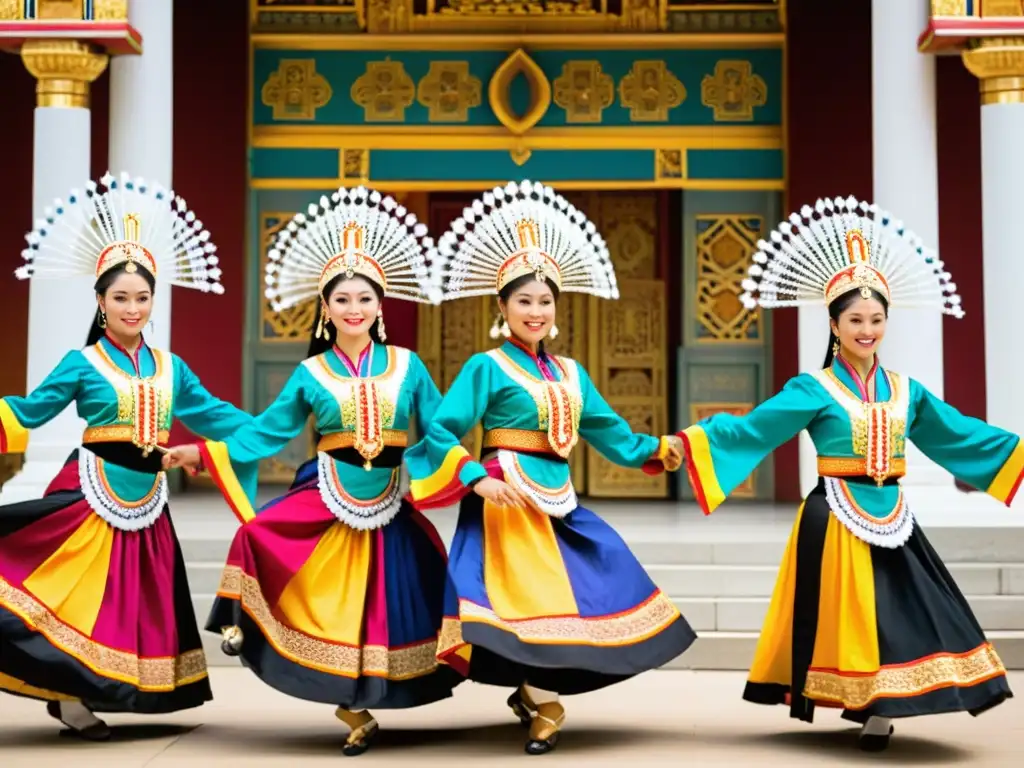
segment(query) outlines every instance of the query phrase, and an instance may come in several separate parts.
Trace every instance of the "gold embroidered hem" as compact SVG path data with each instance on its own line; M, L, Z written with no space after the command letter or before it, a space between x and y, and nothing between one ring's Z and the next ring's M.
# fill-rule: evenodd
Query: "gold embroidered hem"
M864 709L880 698L907 698L921 695L946 687L968 687L1005 674L1005 669L996 651L988 642L965 654L936 654L907 664L882 666L877 673L845 673L835 670L810 668L808 672L804 693L807 698L839 704L850 710Z
M321 452L328 452L335 450L353 448L356 444L356 433L351 431L344 431L324 435L318 442L317 450ZM381 434L381 440L384 447L408 447L408 433L404 431L392 430L383 430Z
M276 619L260 588L258 581L237 566L224 567L218 597L238 601L242 609L258 626L264 637L278 654L297 664L318 671L354 679L361 676L385 678L394 682L429 675L437 669L437 639L396 649L374 645L352 646L311 637L288 626Z
M680 616L679 610L667 596L658 591L644 603L629 611L614 615L593 617L563 616L510 620L503 619L491 610L464 599L460 601L460 619L462 623L483 623L513 634L524 642L540 644L598 646L623 646L639 643L661 632ZM451 629L445 625L442 629L442 643L452 643Z
M81 443L86 444L110 442L124 442L131 443L135 438L135 428L130 425L109 425L85 428ZM157 444L165 445L169 442L170 432L162 429L158 434Z
M867 458L839 457L817 457L817 469L819 476L828 477L856 477L868 475ZM906 458L893 458L889 477L899 478L906 475Z
M32 596L17 589L0 576L0 606L16 615L29 627L42 635L55 647L73 657L98 675L131 685L144 692L167 692L198 681L207 677L206 659L202 649L191 650L177 657L147 658L99 644L63 623Z
M543 453L555 455L550 445L547 433L533 430L511 429L500 428L487 431L484 435L482 444L484 450L497 449L505 449L515 451L525 451L535 453Z

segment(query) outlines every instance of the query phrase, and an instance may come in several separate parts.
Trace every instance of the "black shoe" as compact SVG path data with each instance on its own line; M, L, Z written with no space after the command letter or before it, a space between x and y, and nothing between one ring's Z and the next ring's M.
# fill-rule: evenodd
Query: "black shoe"
M556 748L560 734L557 732L550 737L544 740L536 740L532 739L528 741L525 746L525 752L529 755L541 755L551 752Z
M111 735L111 730L107 724L101 721L84 729L77 729L62 720L59 702L53 701L49 701L46 708L48 715L64 724L67 728L67 733L87 741L101 742L110 740Z
M222 638L221 649L224 654L230 657L236 657L240 654L244 640L244 636L241 629L236 626L222 628Z
M532 719L531 711L525 702L520 689L516 689L507 700L507 705L512 709L513 713L519 720L522 726L527 728L530 726Z
M885 735L869 734L863 734L859 736L859 746L862 751L869 752L880 752L884 751L889 747L891 736L895 729L890 725L889 733Z
M343 754L350 757L362 755L369 749L379 733L379 726L375 722L370 729L365 733L361 739L355 742L346 742L342 750Z
M237 657L240 653L240 648L236 649L229 641L225 640L221 644L221 649L224 654L230 657Z

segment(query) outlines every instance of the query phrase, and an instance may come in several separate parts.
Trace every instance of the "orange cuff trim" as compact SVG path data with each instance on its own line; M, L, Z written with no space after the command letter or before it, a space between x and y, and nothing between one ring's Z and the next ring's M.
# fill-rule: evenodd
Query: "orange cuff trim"
M22 425L9 405L4 399L0 398L0 454L24 454L27 448L29 437L29 431Z
M1010 507L1024 477L1024 439L1019 439L1017 444L1010 456L1001 468L987 490L987 493Z
M209 473L235 515L243 523L247 522L255 517L255 510L243 489L232 467L227 447L224 442L204 441L198 444L204 467Z
M450 498L460 487L459 475L462 468L473 459L463 445L456 445L449 450L444 459L440 468L428 477L421 479L413 479L410 483L410 495L418 508L424 508L436 505L436 497Z
M709 441L703 428L696 424L678 434L684 444L685 454L684 458L689 479L697 500L704 514L709 516L726 498L718 480L711 454Z

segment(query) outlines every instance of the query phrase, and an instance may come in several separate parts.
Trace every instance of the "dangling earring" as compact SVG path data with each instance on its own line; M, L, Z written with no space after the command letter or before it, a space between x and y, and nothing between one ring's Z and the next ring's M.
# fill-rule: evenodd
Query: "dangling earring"
M507 320L503 320L500 330L501 335L506 338L510 338L512 334Z
M495 317L489 332L490 338L496 340L502 335L502 323L504 319L500 311Z
M387 339L384 322L382 308L379 308L377 315L377 328L380 340L383 344Z
M327 316L325 307L321 306L321 311L317 326L315 335L317 339L326 338L327 334L326 327Z
M107 320L105 312L102 310L100 310L99 315L99 319L98 324L101 329L105 329L107 326Z
M839 357L840 353L840 345L838 339L833 343L832 349L833 357L835 358Z
M553 324L549 332L549 337L552 339L556 339L559 333L557 325Z

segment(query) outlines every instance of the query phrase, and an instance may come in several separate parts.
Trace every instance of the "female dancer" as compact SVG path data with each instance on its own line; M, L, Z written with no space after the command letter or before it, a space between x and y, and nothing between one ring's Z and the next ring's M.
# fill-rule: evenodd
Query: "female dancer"
M73 401L88 425L81 443L41 499L0 507L0 689L47 702L47 712L85 740L107 740L111 731L93 712L165 713L198 706L212 698L180 549L168 511L168 489L160 458L174 416L195 432L215 437L229 434L251 420L247 414L211 396L179 357L146 346L141 333L150 317L156 278L177 285L222 293L213 244L182 200L158 187L106 175L98 186L90 182L84 195L75 190L30 236L19 278L93 275L98 306L85 349L70 351L43 383L27 396L0 399L0 450L24 453L30 430L44 425Z
M578 362L545 354L543 339L555 333L556 302L561 291L587 292L610 299L618 294L606 245L587 218L549 188L526 181L490 191L464 212L438 244L446 256L446 299L498 293L500 332L509 339L498 349L470 357L448 392L421 442L407 452L413 500L420 508L448 505L464 497L452 550L439 657L480 682L516 688L508 703L531 731L525 751L537 755L554 749L565 714L557 696L595 690L665 663L685 651L696 637L673 603L657 589L620 537L595 514L578 504L566 461L581 436L616 464L656 471L679 468L681 457L672 439L637 434L608 406ZM484 427L484 463L473 462L458 441L479 421Z
M823 370L794 377L778 394L744 417L719 414L682 432L690 481L707 515L773 450L807 428L818 451L819 482L798 512L743 697L759 704L790 704L790 716L811 722L815 705L844 708L844 717L863 724L859 745L870 752L886 749L892 730L890 718L959 711L976 715L1011 696L1003 666L946 568L914 520L898 481L904 475L906 439L953 474L1009 504L1022 478L1024 447L1017 436L961 414L915 381L879 366L877 351L885 333L890 300L900 306L922 305L961 318L960 300L941 261L923 248L919 239L886 213L851 198L821 201L792 215L756 252L743 299L748 307L778 307L825 302L829 310L831 335Z
M269 296L277 310L319 298L322 309L307 360L300 364L275 401L250 424L223 442L177 448L167 458L168 464L203 462L245 523L234 539L207 629L224 634L224 651L240 657L267 684L297 698L337 705L336 716L351 728L343 753L352 756L366 752L379 727L367 708L409 708L448 697L461 676L435 660L448 559L434 527L403 499L408 489L399 469L414 414L421 434L442 399L420 358L405 348L387 346L381 304L383 296L436 303L441 291L430 280L427 257L435 251L423 225L392 199L361 187L337 192L282 229L268 269ZM292 489L253 516L251 496L242 493L235 471L275 454L303 431L312 412L319 435L318 457L299 469Z

